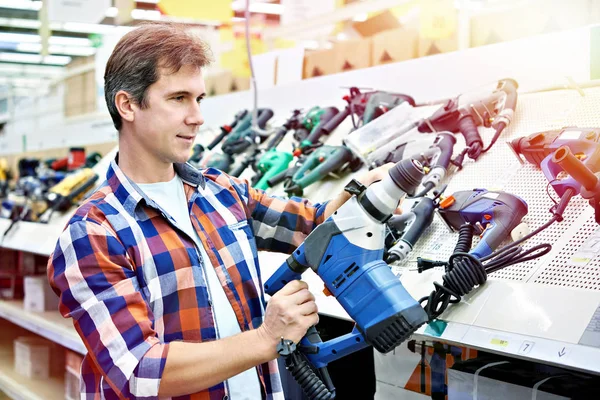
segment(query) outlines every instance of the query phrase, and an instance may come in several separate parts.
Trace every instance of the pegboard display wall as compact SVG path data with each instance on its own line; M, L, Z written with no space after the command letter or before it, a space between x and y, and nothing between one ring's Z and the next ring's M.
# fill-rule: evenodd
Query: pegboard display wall
M445 179L448 184L445 194L449 195L456 191L483 188L490 190L503 190L521 197L528 203L528 214L524 219L531 232L551 218L550 207L554 204L547 192L548 183L541 170L531 164L521 164L507 144L511 140L537 132L570 126L587 127L600 127L600 87L582 90L563 90L520 95L513 123L502 135L493 148L476 162L469 160L460 172L455 171ZM553 247L552 251L544 257L509 267L491 274L490 278L525 282L533 284L556 285L586 290L600 291L600 259L593 259L586 265L573 265L571 258L598 227L593 217L593 212L587 201L575 195L567 208L562 222L557 222L525 243L523 247L527 248L543 243L550 243ZM407 260L394 267L396 272L404 273L415 268L417 256L447 261L454 248L458 235L450 232L438 216L418 242ZM492 129L481 129L485 144L489 143L493 134ZM548 191L554 199L559 199L551 186Z

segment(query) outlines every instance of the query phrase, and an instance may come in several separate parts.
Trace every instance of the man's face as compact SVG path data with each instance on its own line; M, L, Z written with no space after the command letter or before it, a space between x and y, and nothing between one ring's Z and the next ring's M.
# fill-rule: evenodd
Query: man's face
M204 122L200 109L200 102L205 95L205 87L201 69L190 66L184 66L178 72L170 74L160 69L160 79L149 87L146 94L147 108L136 107L133 133L141 148L147 152L151 159L159 163L169 164L187 162L199 128Z

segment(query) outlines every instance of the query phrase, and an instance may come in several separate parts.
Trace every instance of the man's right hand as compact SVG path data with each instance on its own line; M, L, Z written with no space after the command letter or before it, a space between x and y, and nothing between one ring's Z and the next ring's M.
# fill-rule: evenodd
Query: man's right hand
M294 280L285 285L284 287L272 296L268 302L263 323L258 329L262 337L269 341L273 344L273 350L276 355L276 347L282 338L292 340L295 344L300 341L310 327L317 324L319 320L317 307L314 295L308 290L308 286L305 282L298 280Z

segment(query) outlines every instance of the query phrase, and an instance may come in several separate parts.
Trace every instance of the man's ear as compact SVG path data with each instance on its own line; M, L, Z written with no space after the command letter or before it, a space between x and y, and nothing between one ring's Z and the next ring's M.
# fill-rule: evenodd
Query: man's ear
M132 101L128 93L120 89L115 96L115 105L122 119L130 122L134 122L134 112L137 107Z

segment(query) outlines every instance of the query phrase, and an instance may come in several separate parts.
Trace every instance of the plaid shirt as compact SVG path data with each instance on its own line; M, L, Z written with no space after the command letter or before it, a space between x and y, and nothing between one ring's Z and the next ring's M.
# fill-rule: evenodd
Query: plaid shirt
M202 342L216 340L215 323L198 249L193 240L177 227L173 219L123 174L115 160L110 165L105 183L76 212L61 235L49 262L48 275L52 288L60 297L60 313L71 318L88 351L81 365L81 399L98 399L133 398L156 399L171 341ZM183 180L191 219L235 313L242 331L257 328L262 323L265 303L257 249L291 253L324 218L325 203L316 205L299 198L285 199L273 197L250 187L248 182L231 177L215 169L199 171L187 164L175 164L176 171ZM274 360L256 368L267 399L283 399L277 364ZM225 384L221 383L205 391L176 399L223 399L226 394Z

